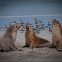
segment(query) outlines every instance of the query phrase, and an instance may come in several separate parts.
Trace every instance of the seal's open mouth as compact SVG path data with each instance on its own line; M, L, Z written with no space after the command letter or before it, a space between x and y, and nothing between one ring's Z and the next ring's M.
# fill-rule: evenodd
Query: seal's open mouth
M29 27L26 26L26 29L29 30Z

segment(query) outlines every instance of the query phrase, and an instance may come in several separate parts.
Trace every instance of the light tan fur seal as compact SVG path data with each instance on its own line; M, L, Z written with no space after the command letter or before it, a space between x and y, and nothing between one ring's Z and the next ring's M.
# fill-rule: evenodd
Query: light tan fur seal
M16 38L17 32L17 31L21 26L21 24L12 24L14 25L10 25L7 29L7 30L0 40L0 51L5 51L16 50L17 48L15 45Z
M61 51L62 49L62 29L61 25L57 20L53 19L52 22L54 26L53 25L52 34L52 47L56 47L57 50Z

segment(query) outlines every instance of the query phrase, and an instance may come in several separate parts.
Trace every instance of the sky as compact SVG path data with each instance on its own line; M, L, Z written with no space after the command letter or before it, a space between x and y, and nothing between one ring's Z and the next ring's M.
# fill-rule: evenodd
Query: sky
M62 15L62 0L0 0L0 16L17 16L30 15Z

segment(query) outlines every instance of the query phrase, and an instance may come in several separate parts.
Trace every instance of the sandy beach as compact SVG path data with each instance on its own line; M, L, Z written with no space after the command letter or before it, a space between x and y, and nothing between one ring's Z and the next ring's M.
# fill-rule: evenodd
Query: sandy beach
M52 61L56 62L54 61L59 62L60 61L61 62L62 60L61 61L62 57L62 52L57 51L55 48L44 47L42 48L36 48L32 49L28 48L23 48L22 46L26 45L25 44L25 32L21 33L19 30L17 33L16 46L20 49L24 51L16 51L4 52L0 52L0 62L23 62L21 61L26 62L34 62L35 61L40 62L38 61L43 62L50 61L48 62ZM50 40L48 41L52 42L52 32L50 35L50 32L46 31L40 31L40 33L39 34L35 34L38 36L45 39ZM0 39L2 37L5 32L6 31L0 31Z

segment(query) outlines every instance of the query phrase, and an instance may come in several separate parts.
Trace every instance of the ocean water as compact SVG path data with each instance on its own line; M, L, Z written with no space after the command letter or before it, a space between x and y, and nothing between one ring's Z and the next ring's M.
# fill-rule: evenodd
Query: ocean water
M30 23L34 26L34 19L36 18L41 21L42 21L43 24L45 24L45 27L48 23L49 21L50 23L52 19L56 19L57 20L62 24L62 16L21 16L17 17L19 16L15 17L17 16L13 16L11 17L0 17L0 27L1 29L0 30L4 30L4 25L8 25L6 26L10 25L8 24L14 21L17 21L15 22L20 23L20 19L21 20L24 22L28 21ZM47 28L46 30L48 30Z

